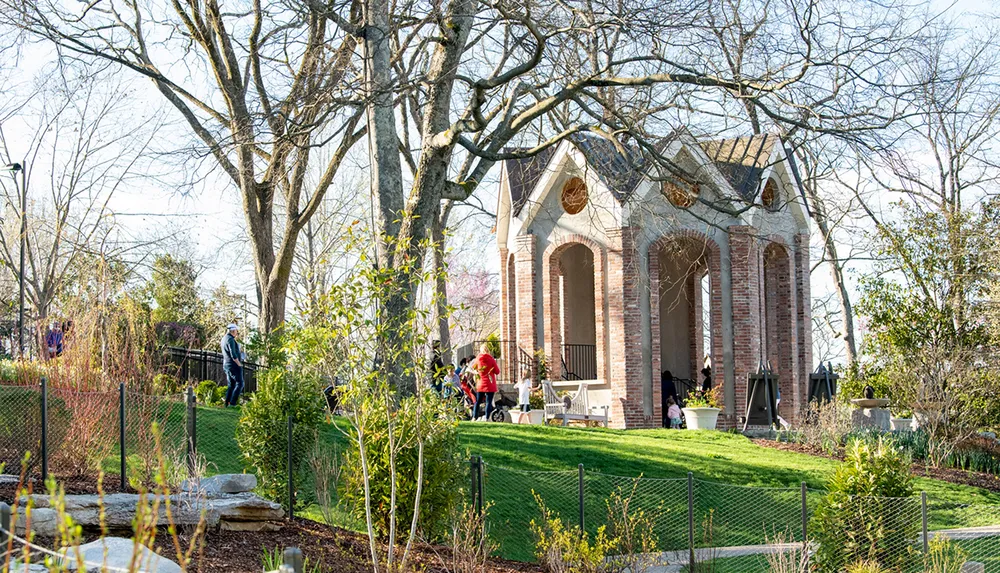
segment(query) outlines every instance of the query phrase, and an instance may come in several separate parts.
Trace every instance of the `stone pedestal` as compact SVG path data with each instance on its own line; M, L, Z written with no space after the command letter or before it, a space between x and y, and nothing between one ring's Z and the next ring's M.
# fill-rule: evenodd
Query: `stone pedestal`
M891 430L891 423L889 410L881 408L865 408L852 411L852 425L855 427L875 427L887 432Z

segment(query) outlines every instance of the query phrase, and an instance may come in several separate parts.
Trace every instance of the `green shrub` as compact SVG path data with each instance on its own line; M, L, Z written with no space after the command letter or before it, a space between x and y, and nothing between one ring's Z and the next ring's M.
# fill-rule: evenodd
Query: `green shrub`
M501 357L501 342L497 333L493 333L488 335L485 341L488 353L495 359L499 360ZM474 350L478 353L478 348Z
M845 569L845 573L890 573L875 561L858 561L850 565Z
M606 534L606 529L604 525L599 526L592 540L587 532L581 531L578 525L567 526L545 506L542 499L535 493L535 498L541 512L541 522L531 521L530 526L535 538L535 555L543 569L548 573L603 573L611 564L605 558L615 550L616 545Z
M195 388L194 392L198 403L209 406L221 406L224 404L225 396L227 390L227 386L220 386L215 380L204 380Z
M18 381L18 369L15 362L9 359L0 360L0 382L5 383L13 383Z
M961 573L964 564L968 558L967 552L947 538L936 535L929 543L927 556L925 554L923 573Z
M158 373L153 378L153 393L157 395L173 395L181 392L182 386L178 378L172 375L164 373Z
M920 502L912 498L913 491L909 457L899 450L889 436L880 436L874 441L853 440L848 443L845 460L836 471L830 482L827 493L814 514L812 528L813 538L819 545L813 559L819 571L831 573L838 572L856 562L871 562L889 568L903 568L915 558L912 547L919 531Z
M259 491L264 497L287 504L287 425L289 416L293 417L293 469L297 483L303 483L299 477L306 469L308 455L314 448L318 429L324 419L323 399L317 378L302 375L282 367L274 367L258 373L257 389L243 407L237 427L236 440L242 454L244 466L258 476Z
M390 521L392 517L389 428L388 421L392 419L395 455L396 491L396 535L402 540L408 535L413 515L418 473L418 435L423 437L423 484L421 494L419 528L425 539L438 539L445 533L450 512L461 503L461 495L467 474L460 458L457 434L457 417L452 405L442 400L432 391L403 399L387 414L383 400L375 397L362 409L365 413L358 421L362 424L375 532L382 541L388 539ZM345 454L341 497L361 521L365 519L365 488L359 447L355 438Z

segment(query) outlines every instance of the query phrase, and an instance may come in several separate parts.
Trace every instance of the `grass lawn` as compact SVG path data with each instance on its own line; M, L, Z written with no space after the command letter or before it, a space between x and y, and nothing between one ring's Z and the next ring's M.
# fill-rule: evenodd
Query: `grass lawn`
M579 521L579 488L578 463L586 468L584 488L586 529L592 533L608 518L606 501L614 490L636 490L633 504L652 514L662 550L684 549L687 545L687 473L693 471L698 546L721 546L759 544L776 533L801 534L801 482L808 484L807 505L814 508L838 462L829 459L760 447L740 434L659 430L614 430L475 423L462 423L459 428L460 440L466 454L482 455L486 463L484 478L487 503L491 503L491 527L505 557L527 560L532 558L531 520L540 515L532 495L536 493L555 514L573 525ZM930 514L931 529L1000 523L1000 493L920 477L914 481L918 491L926 491L935 509ZM198 451L208 461L210 474L242 470L234 435L239 413L236 409L198 408ZM322 440L345 445L343 434L332 424L323 428ZM958 504L992 505L999 511L964 511ZM915 499L909 508L919 519L919 500ZM308 508L306 515L318 517L316 508ZM632 478L643 477L637 486Z

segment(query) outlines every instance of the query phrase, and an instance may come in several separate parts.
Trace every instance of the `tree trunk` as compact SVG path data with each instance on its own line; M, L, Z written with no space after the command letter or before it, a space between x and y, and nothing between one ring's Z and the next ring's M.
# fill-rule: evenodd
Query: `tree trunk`
M448 308L448 295L446 267L445 263L446 243L445 231L452 205L450 201L440 209L440 213L435 216L432 230L433 250L433 259L435 278L435 305L438 333L438 339L441 344L444 364L453 364L453 356L450 332L450 318Z

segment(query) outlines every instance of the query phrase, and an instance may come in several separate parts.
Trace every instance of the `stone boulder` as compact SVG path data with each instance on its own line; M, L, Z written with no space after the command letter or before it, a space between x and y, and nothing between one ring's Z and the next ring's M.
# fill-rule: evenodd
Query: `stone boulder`
M964 564L961 570L961 573L985 573L985 564L979 562L969 561Z
M63 562L68 571L100 572L106 568L111 569L129 570L132 565L135 554L138 570L144 573L181 573L182 569L178 564L154 552L145 546L137 545L130 539L112 537L72 548L65 548L59 552L63 555Z
M256 476L252 474L223 474L192 481L186 479L180 486L181 491L191 493L201 493L210 496L221 494L231 494L252 492L257 486L258 482Z
M58 532L58 514L56 510L45 508L33 508L31 511L31 518L30 529L37 535L44 537L55 537ZM15 534L25 536L26 520L25 512L23 507L18 507L18 515L15 524Z
M257 523L284 518L284 511L281 505L250 493L207 495L176 494L159 500L158 526L171 525L166 515L166 505L169 501L173 525L198 525L204 519L205 527L216 528L223 522ZM139 499L138 494L119 494L104 495L103 504L105 524L112 529L131 529ZM101 498L96 495L65 495L64 500L65 511L77 524L87 527L99 527L102 504ZM46 495L34 495L30 497L34 503L33 516L43 509L51 511L51 499ZM20 503L23 507L27 502L27 498L22 497ZM251 526L243 525L241 529L246 530Z
M16 486L20 484L20 477L15 475L4 474L0 474L0 486L7 486L11 485Z

